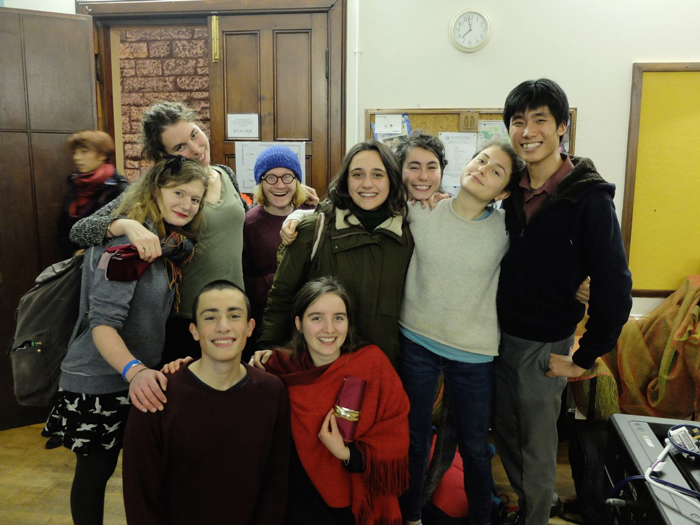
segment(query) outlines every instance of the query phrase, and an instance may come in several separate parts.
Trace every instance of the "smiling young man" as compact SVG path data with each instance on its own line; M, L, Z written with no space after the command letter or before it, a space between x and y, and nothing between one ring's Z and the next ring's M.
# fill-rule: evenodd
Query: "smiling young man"
M171 524L282 524L286 504L290 424L286 389L278 378L241 363L241 353L254 326L247 297L238 287L227 281L215 281L204 288L194 301L192 335L201 344L202 358L183 367L168 379L168 403L165 410L156 414L131 411L126 431L123 463L124 497L128 523Z
M631 309L631 280L613 201L615 187L600 176L591 160L560 154L560 142L567 129L569 108L567 98L560 86L547 78L520 83L506 98L504 120L514 149L528 166L519 186L504 203L510 248L502 262L497 302L502 335L496 367L496 389L493 427L499 454L513 488L519 496L521 511L514 522L529 525L547 525L553 503L557 501L555 489L557 445L556 423L560 410L561 394L569 377L577 377L593 365L596 358L612 350ZM575 299L575 290L587 276L591 277L589 319L578 351L570 357L575 327L584 315L584 305Z

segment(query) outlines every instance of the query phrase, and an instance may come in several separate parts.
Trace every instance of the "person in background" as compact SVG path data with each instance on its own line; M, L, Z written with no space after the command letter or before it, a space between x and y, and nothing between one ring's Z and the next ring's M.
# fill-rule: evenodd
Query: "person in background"
M114 152L114 142L107 133L96 130L82 130L68 137L68 144L77 172L67 176L69 188L64 200L58 219L57 238L61 255L65 258L70 258L81 247L69 240L70 230L75 223L118 197L128 186L128 180L116 172L115 167L108 162Z
M336 278L324 277L306 283L296 295L291 311L295 328L290 353L283 350L258 351L250 362L280 377L287 387L290 399L293 444L290 460L289 499L285 521L289 525L323 524L328 525L352 525L356 523L402 525L397 497L406 490L408 483L408 400L395 371L384 353L377 346L362 344L356 332L356 320L349 295ZM358 410L354 412L336 404L339 390L347 377L367 382ZM355 419L354 439L343 440L338 421L340 417Z
M161 360L167 319L172 307L177 309L178 287L181 277L181 267L191 259L194 249L191 239L201 223L200 207L206 196L208 176L199 163L178 157L169 161L161 160L124 193L114 214L140 223L161 240L161 256L148 263L138 259L109 258L111 250L126 254L132 249L126 236L116 237L106 246L97 246L87 250L83 264L79 318L63 362L56 403L46 423L45 430L48 435L60 436L64 446L76 454L77 460L70 500L71 511L75 525L102 524L105 488L116 467L131 402L138 410L155 412L164 408L167 378L154 368Z
M255 188L254 199L257 204L246 215L243 236L243 270L246 293L251 302L252 314L256 326L244 352L243 360L247 361L254 351L262 320L262 316L267 300L267 294L272 284L277 267L277 254L280 241L279 233L284 219L295 209L301 206L307 200L301 184L301 167L297 155L288 147L276 145L266 149L257 158L254 166Z
M195 314L191 329L192 335L201 347L202 358L183 367L168 377L168 402L164 411L155 414L143 413L132 407L124 437L123 486L127 522L131 524L170 525L264 524L281 525L286 507L290 434L289 406L285 387L279 379L241 362L242 352L254 326L247 297L236 285L227 281L216 281L205 286L196 298L192 310Z

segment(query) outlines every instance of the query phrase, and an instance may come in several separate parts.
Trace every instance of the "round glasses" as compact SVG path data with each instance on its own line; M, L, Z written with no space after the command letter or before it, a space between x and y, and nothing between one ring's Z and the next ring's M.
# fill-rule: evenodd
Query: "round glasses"
M272 174L268 174L261 178L270 185L274 185L281 179L284 184L290 184L294 181L295 177L293 174L287 173L285 175L279 176Z

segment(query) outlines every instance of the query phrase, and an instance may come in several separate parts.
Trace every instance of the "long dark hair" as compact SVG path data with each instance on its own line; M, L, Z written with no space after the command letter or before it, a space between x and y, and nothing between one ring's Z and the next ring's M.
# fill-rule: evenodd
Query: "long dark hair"
M168 155L161 141L161 136L166 127L176 124L181 121L192 122L199 125L199 120L196 112L192 108L181 102L162 102L149 107L143 115L141 125L140 136L140 140L143 145L141 155L143 159L151 161L156 161Z
M348 184L349 170L353 157L357 154L364 151L375 151L379 154L389 179L389 194L385 203L391 215L405 215L407 210L406 205L407 196L402 181L401 169L394 155L388 147L381 143L374 140L370 140L356 144L351 148L345 156L338 172L334 178L329 184L327 192L327 198L319 205L320 211L328 214L334 212L335 208L344 209L349 209L353 199L349 196Z
M348 324L348 329L345 341L341 347L341 354L353 352L363 345L355 330L355 315L351 300L348 293L342 284L335 277L322 277L306 283L296 295L292 311L292 319L298 318L302 320L305 312L320 296L327 294L335 294L342 300L346 308ZM306 340L300 330L295 329L291 342L292 358L296 360L300 359L303 354L309 352Z

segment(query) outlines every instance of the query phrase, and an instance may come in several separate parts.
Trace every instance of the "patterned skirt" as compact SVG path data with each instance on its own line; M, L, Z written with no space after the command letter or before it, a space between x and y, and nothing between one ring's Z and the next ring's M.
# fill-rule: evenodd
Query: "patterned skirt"
M42 434L46 437L57 436L62 438L63 446L78 454L86 455L96 448L107 450L113 449L118 450L122 448L124 430L131 406L128 391L117 393L95 395L71 392L59 389L56 402L48 418Z

